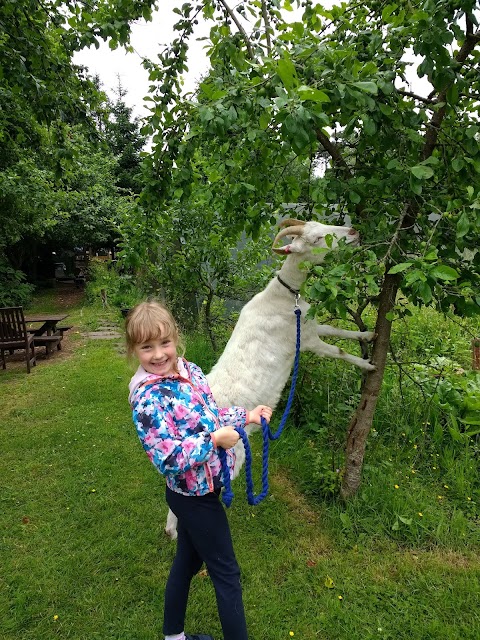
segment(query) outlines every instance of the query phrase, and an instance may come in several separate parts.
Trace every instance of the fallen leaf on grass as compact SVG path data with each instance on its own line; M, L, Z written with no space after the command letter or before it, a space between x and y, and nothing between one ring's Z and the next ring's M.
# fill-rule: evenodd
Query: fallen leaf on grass
M327 576L324 583L325 585L328 589L333 589L335 585L333 579L329 576Z

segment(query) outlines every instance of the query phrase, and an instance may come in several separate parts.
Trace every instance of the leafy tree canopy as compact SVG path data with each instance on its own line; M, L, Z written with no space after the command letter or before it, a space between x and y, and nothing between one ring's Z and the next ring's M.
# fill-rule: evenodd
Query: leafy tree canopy
M274 0L244 1L232 9L225 0L186 3L178 11L178 38L148 67L152 84L150 121L143 132L153 136L149 181L142 197L153 210L179 198L184 204L196 197L197 190L210 189L212 198L223 202L224 225L255 236L282 202L298 202L302 183L285 170L294 161L314 163L320 155L329 154L324 177L310 182L308 201L318 217L340 221L349 219L360 231L364 242L359 253L342 252L342 264L331 263L312 271L323 276L321 286L314 278L307 292L318 306L362 324L362 312L370 302L378 309L373 357L378 370L368 375L360 404L348 431L356 449L348 448L344 490L346 496L358 485L366 433L370 427L386 361L392 320L409 311L403 300L419 305L431 305L463 315L479 313L480 168L479 125L480 95L478 12L474 0L446 0L345 2L329 9L304 1L302 17L289 22L286 16L291 3ZM189 38L199 14L212 23L208 50L213 71L202 82L196 99L180 100L180 76L186 65ZM425 79L427 88L421 96L410 91L407 71ZM197 172L196 159L199 148L209 163L203 172Z
M129 202L120 200L116 190L122 159L112 158L103 136L106 121L105 98L98 82L88 77L86 70L72 63L73 53L85 45L98 44L98 38L109 39L112 46L128 45L131 21L139 17L150 18L154 2L62 2L55 0L17 2L13 0L6 0L0 6L0 251L7 259L5 273L21 268L26 255L28 242L48 241L55 233L58 242L96 244L103 239L111 238L118 218Z

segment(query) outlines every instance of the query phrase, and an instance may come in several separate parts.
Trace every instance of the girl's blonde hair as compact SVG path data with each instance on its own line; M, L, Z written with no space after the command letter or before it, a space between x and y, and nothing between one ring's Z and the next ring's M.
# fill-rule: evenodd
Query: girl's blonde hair
M136 346L152 340L162 339L170 339L183 350L178 326L170 311L160 303L156 301L147 301L138 304L130 310L127 316L125 325L127 350L128 355L131 356Z

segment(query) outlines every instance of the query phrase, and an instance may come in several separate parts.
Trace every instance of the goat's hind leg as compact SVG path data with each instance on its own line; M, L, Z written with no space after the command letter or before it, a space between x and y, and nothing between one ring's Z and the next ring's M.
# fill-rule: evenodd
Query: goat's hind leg
M167 517L167 520L165 529L165 533L173 540L177 540L177 524L178 520L174 513L169 509Z

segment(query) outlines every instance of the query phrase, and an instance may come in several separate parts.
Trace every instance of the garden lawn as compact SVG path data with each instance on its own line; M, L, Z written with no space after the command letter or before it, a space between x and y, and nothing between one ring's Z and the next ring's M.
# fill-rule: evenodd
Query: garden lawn
M163 591L175 547L162 533L166 516L163 480L146 458L133 427L127 400L127 386L132 370L115 341L88 341L77 336L69 355L40 362L29 376L22 368L0 373L1 506L0 511L0 640L51 640L57 638L83 640L158 640L161 635ZM480 563L473 546L455 550L444 547L425 550L402 546L380 531L375 544L338 542L333 527L324 527L330 505L310 502L298 491L295 478L273 457L271 465L271 495L257 508L246 505L243 475L234 483L235 497L229 516L243 579L245 604L251 640L381 640L479 640ZM193 581L186 631L211 633L219 640L221 635L211 582L202 574ZM255 465L259 463L259 440L254 437ZM79 308L71 316L81 325L83 313ZM92 311L84 312L92 323Z

